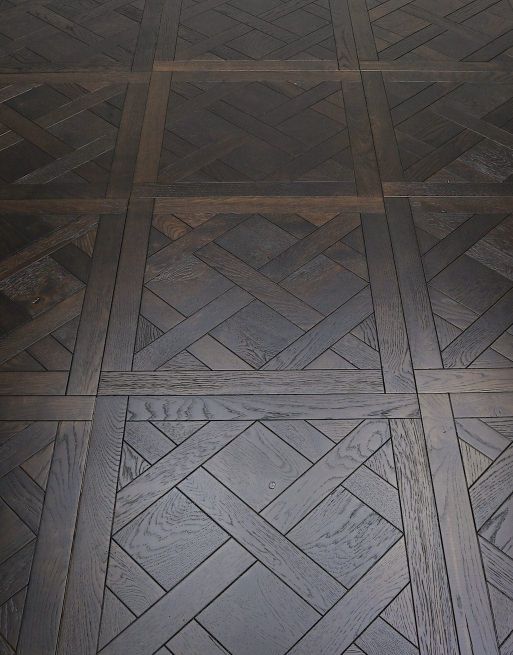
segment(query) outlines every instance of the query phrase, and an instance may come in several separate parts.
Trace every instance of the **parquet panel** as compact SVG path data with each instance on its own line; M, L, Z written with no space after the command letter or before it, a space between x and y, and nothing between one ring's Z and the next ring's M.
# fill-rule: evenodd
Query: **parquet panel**
M352 0L67 0L64 4L25 0L0 6L0 653L27 655L506 655L513 652L513 11L508 1Z

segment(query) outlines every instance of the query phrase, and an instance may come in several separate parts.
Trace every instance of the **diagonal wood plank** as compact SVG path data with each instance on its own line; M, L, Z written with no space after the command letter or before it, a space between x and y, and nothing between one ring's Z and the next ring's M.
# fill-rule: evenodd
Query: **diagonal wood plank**
M247 550L286 582L315 608L322 612L326 611L344 594L344 588L335 580L284 537L281 533L270 525L203 469L199 469L179 484L179 489L199 506L244 546Z
M406 554L403 540L400 541L390 549L369 572L349 591L342 598L289 652L295 655L308 655L313 652L323 655L329 655L333 653L344 652L352 643L406 585L408 581Z

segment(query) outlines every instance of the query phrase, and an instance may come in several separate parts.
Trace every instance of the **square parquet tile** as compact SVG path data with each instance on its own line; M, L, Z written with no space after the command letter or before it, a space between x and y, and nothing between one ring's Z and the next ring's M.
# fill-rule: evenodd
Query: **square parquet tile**
M190 80L172 82L161 155L158 180L162 184L177 182L288 181L304 180L353 181L353 168L341 86L335 82L269 82L265 81L216 83Z
M299 3L290 3L279 0L231 0L214 4L200 0L186 0L183 5L178 32L176 57L180 60L263 60L336 60L336 55L330 3L325 0L318 0Z

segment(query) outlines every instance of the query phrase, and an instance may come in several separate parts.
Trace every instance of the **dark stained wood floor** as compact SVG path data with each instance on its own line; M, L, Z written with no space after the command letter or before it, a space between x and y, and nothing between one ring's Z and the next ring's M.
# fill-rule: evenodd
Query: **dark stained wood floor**
M0 655L513 655L513 3L509 0L202 0L3 0L0 14Z

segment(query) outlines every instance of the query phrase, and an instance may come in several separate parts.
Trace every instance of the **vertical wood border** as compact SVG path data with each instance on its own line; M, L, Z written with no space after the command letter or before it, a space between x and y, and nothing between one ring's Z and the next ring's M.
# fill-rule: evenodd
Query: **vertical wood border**
M366 101L361 80L353 82L342 82L344 106L353 162L357 191L360 196L373 197L382 197L381 183L367 107Z
M361 72L365 92L380 174L382 182L393 181L397 182L403 180L404 176L394 128L387 97L382 72Z
M115 198L128 197L131 192L134 172L146 103L148 87L148 83L129 83L127 88L113 159L110 178L106 194L108 198Z
M146 0L145 4L132 66L132 71L137 72L151 71L153 67L154 57L164 0Z
M353 69L358 68L358 60L356 52L356 46L350 16L348 4L348 0L329 0L330 9L332 18L335 43L339 69Z
M140 145L135 168L134 184L141 184L154 183L158 180L159 165L165 126L171 80L171 74L154 72L151 77L141 135Z
M84 301L68 383L67 394L95 395L97 391L115 281L125 221L125 217L118 215L104 215L100 220L93 256L92 266Z
M362 215L361 219L366 251L378 338L385 389L386 393L415 392L414 376L412 368L400 294L394 264L392 248L385 215Z
M70 559L81 487L90 435L91 422L62 422L58 429L47 486L37 542L31 571L17 651L21 655L32 655L36 653L54 653L57 645L59 625L65 595L66 577Z
M414 368L425 369L441 369L443 365L432 311L409 202L408 198L389 198L384 201L397 273L410 349L411 358Z
M104 397L98 398L92 426L90 441L68 577L57 652L61 655L76 653L82 655L96 655L109 550L120 459L128 399L124 397Z
M155 57L155 61L166 60L174 60L175 56L177 36L181 10L182 0L164 0L164 5L161 18L160 28L158 36Z
M153 199L133 199L130 203L126 221L125 231L121 248L119 267L114 294L102 368L107 371L130 371L132 367L145 269L148 243L152 221L153 209Z
M461 654L466 655L481 653L491 655L499 655L494 624L469 494L448 394L419 394L421 413L424 425L427 449L442 537Z
M459 651L441 539L422 426L419 419L394 419L390 421L406 547L408 556L420 651L421 655L458 655Z

